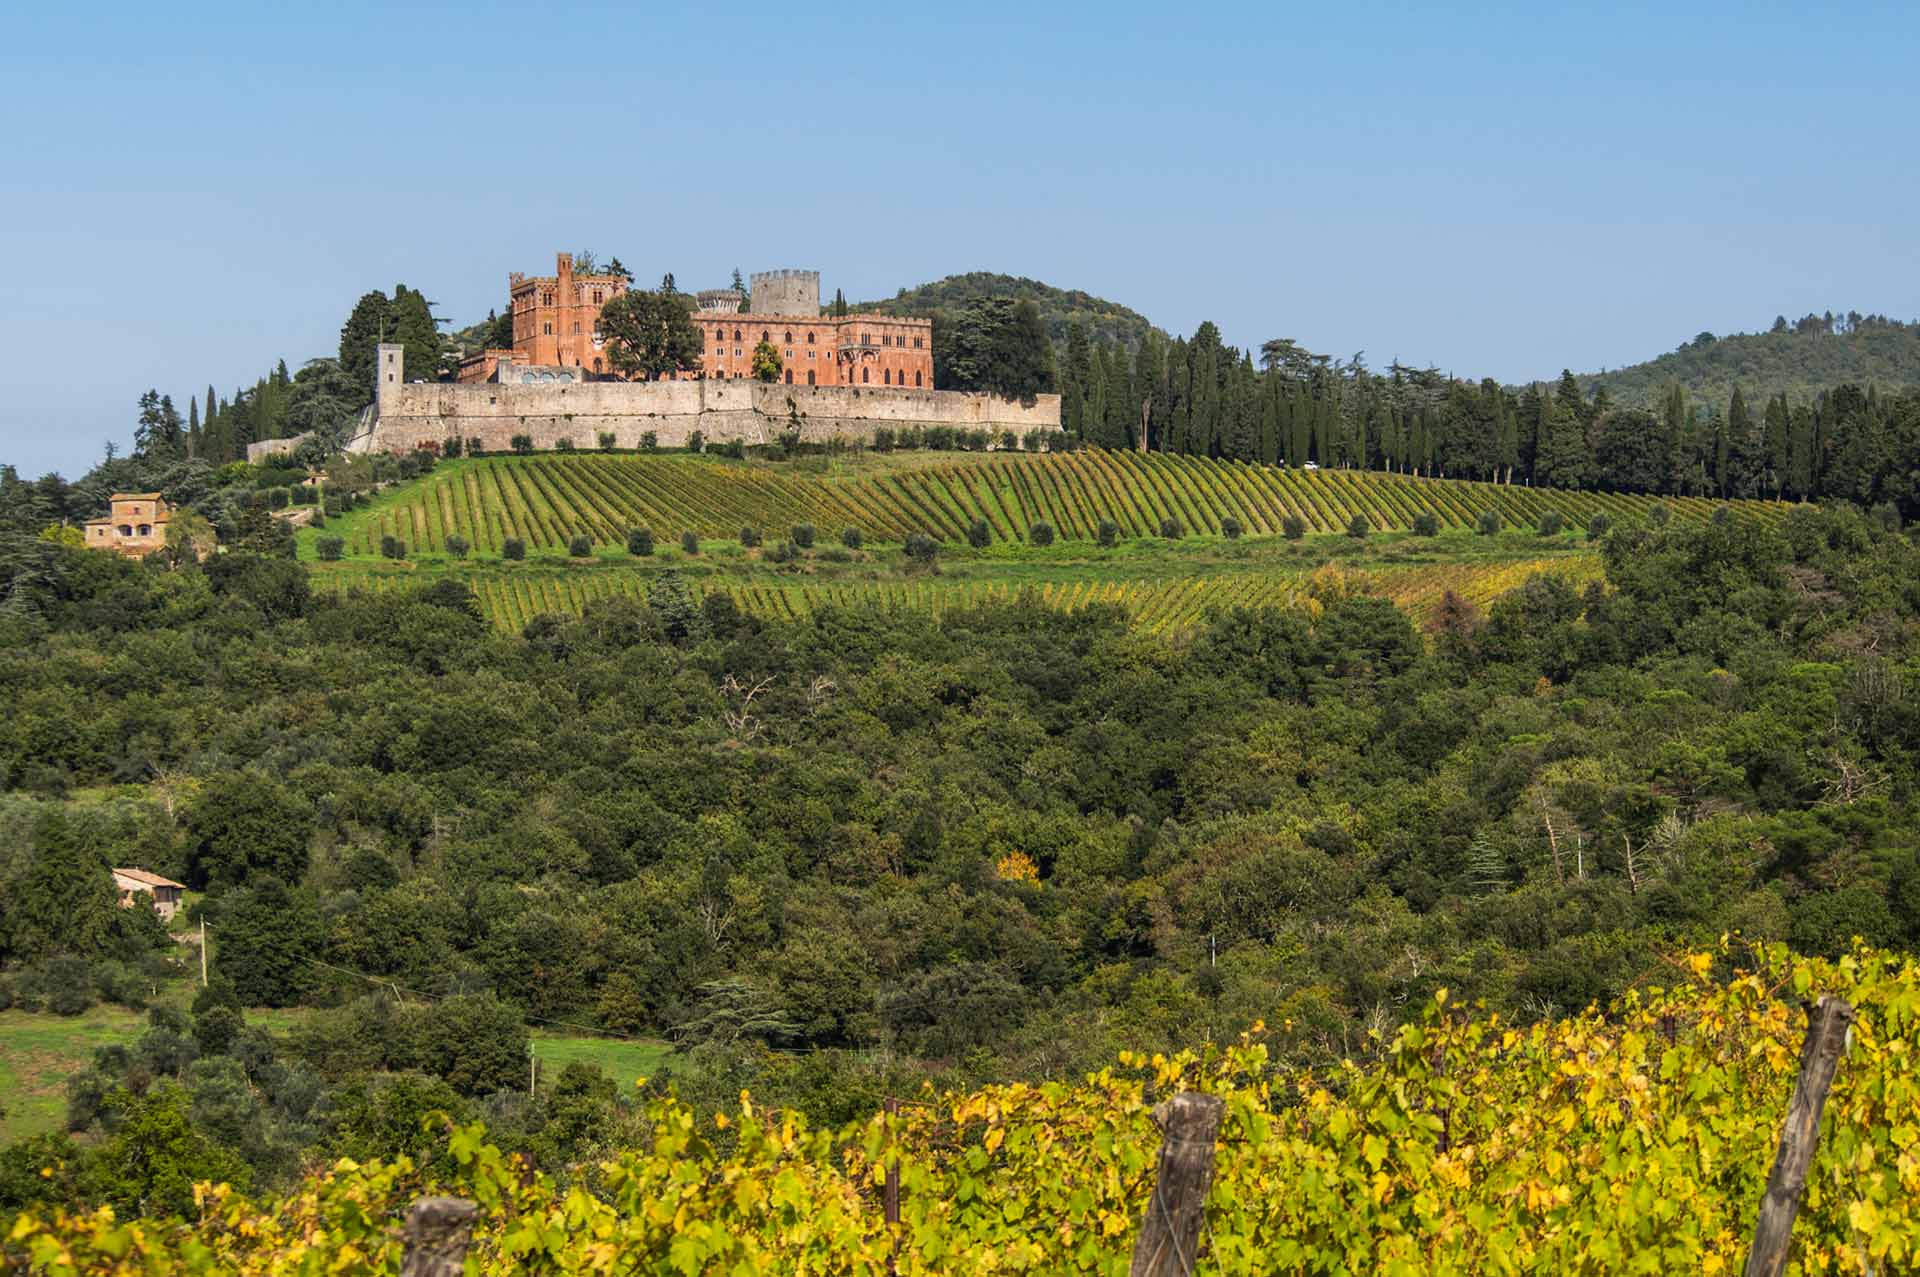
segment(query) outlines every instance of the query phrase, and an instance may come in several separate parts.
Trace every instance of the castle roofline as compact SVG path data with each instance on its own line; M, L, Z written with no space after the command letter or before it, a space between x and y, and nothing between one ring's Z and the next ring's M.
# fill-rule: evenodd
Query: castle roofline
M133 500L162 500L162 492L141 492L137 493L117 492L109 496L109 501Z

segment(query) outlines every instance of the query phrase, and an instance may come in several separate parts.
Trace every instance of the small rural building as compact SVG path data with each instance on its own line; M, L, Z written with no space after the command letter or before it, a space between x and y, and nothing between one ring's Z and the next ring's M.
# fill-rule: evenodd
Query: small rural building
M120 907L132 907L135 893L146 893L151 895L155 910L163 921L170 921L179 909L185 885L138 868L114 867L112 872L118 892Z
M111 515L106 518L88 520L85 525L85 543L89 548L108 549L128 556L139 557L164 547L171 510L158 492L148 493L115 493L110 496Z

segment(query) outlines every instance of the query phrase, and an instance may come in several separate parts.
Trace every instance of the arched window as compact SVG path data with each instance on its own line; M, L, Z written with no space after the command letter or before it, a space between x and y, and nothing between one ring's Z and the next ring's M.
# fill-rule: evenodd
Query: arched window
M138 534L142 537L147 537L151 535L151 526L147 524L142 524L138 526Z
M883 371L883 384L891 384L891 369L887 369Z
M793 384L793 373L791 369L787 369L784 374L785 384Z
M810 387L816 384L816 373L810 369L807 374L807 383Z
M914 375L914 383L917 388L922 386L922 374L920 371L916 371Z
M870 369L866 368L862 368L862 382L865 383L870 380Z
M809 331L806 339L809 344L814 344L816 340L816 333Z
M536 375L530 372L522 374L520 379L522 384L532 384L536 383L538 379Z
M118 530L120 535L124 537L131 537L133 534L133 529L131 525L120 525Z
M793 344L793 337L792 332L789 330L784 333L784 344L789 345Z
M760 339L761 342L769 342L770 340L769 330L763 330Z
M733 332L733 340L736 342L742 340L742 333L739 328L735 328Z

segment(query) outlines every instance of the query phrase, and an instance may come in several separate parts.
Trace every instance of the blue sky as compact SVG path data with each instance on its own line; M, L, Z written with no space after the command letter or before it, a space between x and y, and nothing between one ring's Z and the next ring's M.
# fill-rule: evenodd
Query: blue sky
M856 300L972 268L1024 274L1122 301L1179 333L1212 318L1235 345L1288 335L1319 351L1422 362L1511 381L1639 361L1693 336L1831 308L1919 315L1920 5L1129 5L616 6L140 5L105 0L91 6L10 6L1 14L0 345L10 384L0 402L0 462L76 475L130 433L140 391L228 394L272 365L333 352L343 317L362 291L409 282L459 324L503 304L507 271L546 272L557 248L617 254L647 283L671 269L684 288L722 284L733 267L811 266Z

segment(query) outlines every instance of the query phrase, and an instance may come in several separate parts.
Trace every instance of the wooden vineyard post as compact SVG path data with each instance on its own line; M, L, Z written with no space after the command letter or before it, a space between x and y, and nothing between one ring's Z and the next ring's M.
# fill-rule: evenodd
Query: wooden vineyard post
M471 1238L471 1229L478 1212L476 1203L467 1199L448 1197L429 1197L416 1200L408 1212L404 1234L401 1277L460 1277Z
M1752 1247L1745 1270L1746 1277L1778 1277L1785 1272L1793 1226L1817 1144L1821 1115L1854 1015L1853 1008L1842 999L1823 996L1811 1011L1798 1074L1784 1125L1776 1158L1758 1216Z
M1196 1249L1214 1169L1217 1137L1225 1105L1220 1098L1184 1091L1154 1108L1153 1116L1164 1136L1157 1164L1153 1189L1132 1258L1129 1277L1187 1277L1194 1272Z
M897 1156L888 1161L885 1172L883 1209L890 1240L888 1270L889 1274L895 1273L899 1243L900 1207L900 1166ZM899 1101L889 1096L885 1102L885 1111L890 1117L899 1114Z

